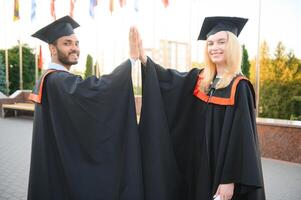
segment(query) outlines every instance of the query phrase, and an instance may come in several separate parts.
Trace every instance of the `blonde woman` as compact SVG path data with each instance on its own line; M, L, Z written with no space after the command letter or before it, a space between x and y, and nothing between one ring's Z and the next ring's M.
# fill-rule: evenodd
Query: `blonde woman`
M241 73L242 48L237 38L248 19L233 17L207 17L204 21L198 40L206 40L206 46L204 51L206 67L202 70L194 69L187 73L180 73L174 70L163 68L146 57L138 31L133 27L130 32L130 43L131 57L134 59L139 57L143 65L143 104L141 113L140 126L141 134L148 135L150 139L156 133L157 139L141 141L143 146L151 145L156 151L141 154L146 165L152 169L145 172L144 177L149 177L150 180L145 179L146 185L164 185L166 196L174 199L197 200L210 200L214 199L229 200L264 200L265 196L261 163L256 127L255 108L255 94L251 84ZM157 174L162 174L164 178L159 179L151 179ZM161 141L151 144L151 141ZM172 193L178 194L173 197Z

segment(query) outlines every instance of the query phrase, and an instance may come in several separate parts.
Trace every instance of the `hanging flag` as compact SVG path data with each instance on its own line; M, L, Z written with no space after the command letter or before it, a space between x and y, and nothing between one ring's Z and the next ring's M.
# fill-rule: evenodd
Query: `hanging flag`
M97 0L90 0L89 12L91 17L94 18L95 14L94 9L96 5L97 7Z
M110 12L112 13L114 10L114 0L110 0L109 7Z
M31 21L35 20L36 16L36 0L32 0L31 5Z
M121 8L125 6L126 2L126 0L119 0L120 4L120 6Z
M70 15L73 19L74 13L74 8L76 0L70 0Z
M38 63L38 69L40 69L40 71L43 67L43 61L42 52L42 48L40 44L39 48L39 52Z
M169 3L169 0L162 0L162 2L165 8L168 7Z
M19 0L14 0L14 12L13 21L16 21L20 19L19 12Z
M52 16L54 20L56 20L55 7L55 0L51 0L50 7L51 16Z

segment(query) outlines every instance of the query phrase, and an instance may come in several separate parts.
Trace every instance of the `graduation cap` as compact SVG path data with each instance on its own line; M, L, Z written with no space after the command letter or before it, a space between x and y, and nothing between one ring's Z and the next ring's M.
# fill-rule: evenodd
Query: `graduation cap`
M238 36L246 23L249 20L245 18L234 17L230 17L218 16L216 17L206 17L203 23L200 33L198 37L198 40L206 40L208 37L209 36L214 34L220 31L229 31Z
M74 34L74 29L80 26L79 25L79 24L69 16L65 16L55 21L39 30L31 36L42 40L43 41L50 44L54 42L57 39L63 36L67 36L73 34Z

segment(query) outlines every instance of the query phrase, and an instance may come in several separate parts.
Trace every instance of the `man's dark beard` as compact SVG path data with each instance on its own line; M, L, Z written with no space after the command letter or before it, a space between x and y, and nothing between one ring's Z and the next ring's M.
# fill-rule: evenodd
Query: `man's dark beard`
M68 55L72 53L77 53L75 54L79 55L79 52L75 51L73 51L69 53L68 53L67 57L61 50L60 52L60 49L56 47L58 55L58 59L62 64L70 66L71 65L77 64L78 62L79 61L75 61L73 62L68 60Z

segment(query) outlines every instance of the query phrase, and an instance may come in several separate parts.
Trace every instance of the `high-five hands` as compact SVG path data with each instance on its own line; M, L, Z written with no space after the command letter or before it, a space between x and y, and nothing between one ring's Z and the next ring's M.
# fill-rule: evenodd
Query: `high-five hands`
M129 37L129 42L130 54L130 58L134 59L135 60L140 59L141 63L145 65L147 61L147 58L144 51L141 38L137 28L133 26L133 27L130 28Z
M136 28L135 27L131 27L130 29L129 36L129 44L130 54L130 58L134 59L135 60L139 59L139 48L138 33Z

